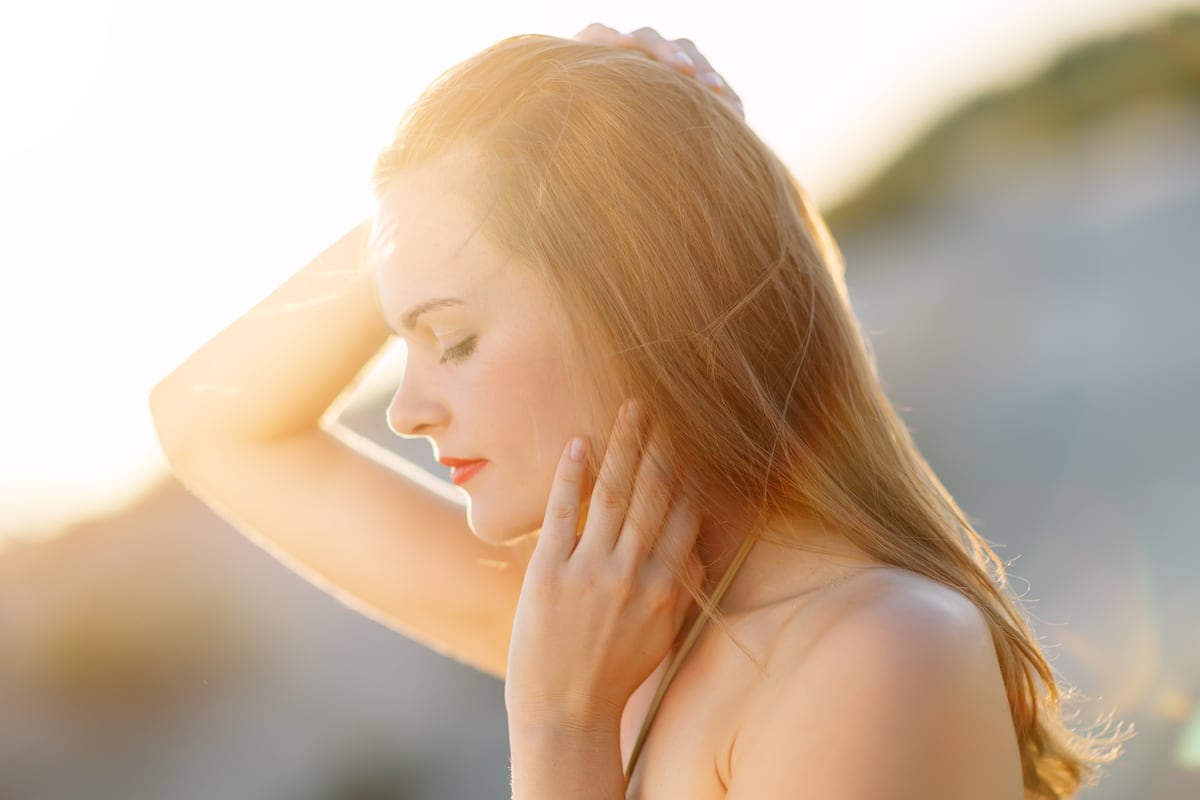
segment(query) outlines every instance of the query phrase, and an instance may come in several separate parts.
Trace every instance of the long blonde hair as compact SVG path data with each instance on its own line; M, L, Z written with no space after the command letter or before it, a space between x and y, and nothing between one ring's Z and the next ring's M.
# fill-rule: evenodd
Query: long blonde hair
M1003 566L931 470L880 387L871 351L850 307L840 253L814 206L783 164L724 102L685 76L632 52L551 37L523 36L505 40L444 73L409 110L372 174L377 194L396 173L466 149L481 155L474 195L490 238L537 271L569 311L577 341L610 346L619 383L646 401L681 462L695 467L691 497L731 493L756 510L758 522L801 514L837 530L874 559L918 573L961 592L981 610L990 628L1020 748L1027 798L1070 796L1100 764L1117 756L1119 738L1076 734L1063 725L1057 681L1007 584Z

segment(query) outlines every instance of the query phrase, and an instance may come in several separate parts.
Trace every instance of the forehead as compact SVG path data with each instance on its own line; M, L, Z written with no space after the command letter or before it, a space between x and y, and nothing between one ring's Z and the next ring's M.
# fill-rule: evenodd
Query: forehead
M411 306L437 296L456 296L469 302L486 303L495 294L516 291L525 282L510 258L483 236L481 219L463 194L455 190L454 169L443 165L434 165L401 173L389 181L378 202L370 242L369 260L377 280L384 311L392 321Z

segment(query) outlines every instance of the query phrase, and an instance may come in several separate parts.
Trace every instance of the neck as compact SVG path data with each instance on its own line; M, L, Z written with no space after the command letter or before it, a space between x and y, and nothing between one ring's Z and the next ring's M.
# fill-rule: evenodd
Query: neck
M718 606L726 615L744 614L830 583L874 561L843 537L810 519L792 519L785 521L773 521L760 529L789 543L785 545L759 539L754 542L726 590ZM697 552L706 566L705 593L711 595L730 568L734 567L740 550L748 537L754 534L751 516L746 513L726 513L704 519L697 540Z

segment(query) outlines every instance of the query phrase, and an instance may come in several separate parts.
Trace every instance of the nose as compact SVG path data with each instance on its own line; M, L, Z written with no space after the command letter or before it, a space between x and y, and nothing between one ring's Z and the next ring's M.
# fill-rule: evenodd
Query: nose
M446 405L435 397L428 382L422 381L412 368L411 358L405 366L399 385L387 409L387 422L389 427L396 435L409 438L414 437L429 436L447 423L449 417Z

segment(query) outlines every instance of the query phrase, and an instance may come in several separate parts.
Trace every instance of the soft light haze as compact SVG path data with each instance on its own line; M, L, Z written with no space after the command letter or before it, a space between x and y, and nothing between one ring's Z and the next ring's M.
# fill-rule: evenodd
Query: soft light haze
M249 0L197 4L49 1L0 9L0 262L3 266L0 324L6 387L0 424L0 532L47 533L68 519L120 504L162 468L146 404L153 383L206 339L370 210L366 181L375 154L403 110L442 69L505 36L530 31L568 36L595 19L627 30L643 25L694 39L745 100L748 119L826 206L851 190L949 108L981 88L1018 81L1070 44L1190 4L1152 0L1011 0L1007 3L909 2L782 4L760 0L733 4L612 2L590 6L549 2L410 4L398 0L303 4Z

